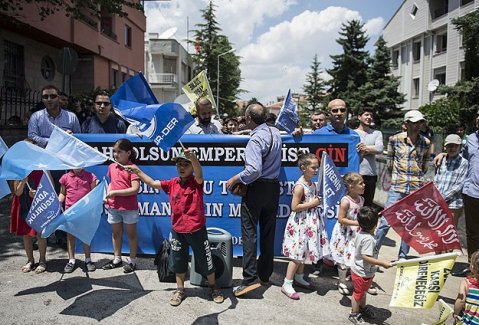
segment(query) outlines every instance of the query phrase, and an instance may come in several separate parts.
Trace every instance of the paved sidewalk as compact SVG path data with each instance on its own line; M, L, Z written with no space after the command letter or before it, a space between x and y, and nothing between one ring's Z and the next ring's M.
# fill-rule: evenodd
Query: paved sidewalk
M121 269L106 271L100 269L89 274L82 272L83 262L77 262L78 268L71 274L62 274L67 258L66 251L50 245L47 252L48 265L46 273L37 275L33 272L24 274L19 270L26 261L21 238L9 235L9 203L4 198L0 203L0 306L0 324L98 324L188 324L350 324L347 318L351 305L350 298L339 294L335 286L335 271L328 267L320 277L311 277L311 281L318 286L317 292L300 291L300 301L292 301L279 291L286 270L287 260L276 259L272 286L259 288L245 298L236 299L229 288L223 289L226 299L223 304L216 304L209 299L207 289L193 286L187 282L187 299L178 307L171 307L168 302L175 284L159 283L152 257L146 256L139 258L137 271L126 276ZM375 279L380 288L378 296L368 296L368 301L378 316L374 324L409 324L433 323L438 314L437 307L427 310L417 310L388 307L395 275L395 268L376 274ZM397 253L399 238L392 229L379 257L394 260ZM450 276L440 297L452 305L456 296L461 278ZM234 285L238 285L241 277L241 259L234 259ZM102 254L92 254L99 268L110 259L112 255ZM463 263L468 260L462 255L456 262ZM38 252L34 251L35 257L38 258ZM306 271L312 271L308 265Z

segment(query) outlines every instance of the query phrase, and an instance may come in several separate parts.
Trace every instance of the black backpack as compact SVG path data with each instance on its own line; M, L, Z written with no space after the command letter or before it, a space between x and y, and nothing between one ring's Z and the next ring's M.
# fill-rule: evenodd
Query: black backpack
M171 247L170 242L166 239L164 239L160 246L160 248L155 258L154 263L157 267L158 278L160 282L166 282L175 283L176 281L175 273L171 269L170 265Z

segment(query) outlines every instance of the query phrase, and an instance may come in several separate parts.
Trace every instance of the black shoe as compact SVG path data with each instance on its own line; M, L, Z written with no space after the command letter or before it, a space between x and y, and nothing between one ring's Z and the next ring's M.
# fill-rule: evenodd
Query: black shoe
M469 267L464 267L466 268L460 269L461 270L451 272L451 275L458 277L465 277L470 271Z
M129 273L133 272L136 268L136 263L135 265L131 263L126 264L123 268L123 272L125 273Z
M108 270L121 267L123 264L123 262L121 261L117 263L114 263L114 260L111 260L110 262L102 267L103 270Z

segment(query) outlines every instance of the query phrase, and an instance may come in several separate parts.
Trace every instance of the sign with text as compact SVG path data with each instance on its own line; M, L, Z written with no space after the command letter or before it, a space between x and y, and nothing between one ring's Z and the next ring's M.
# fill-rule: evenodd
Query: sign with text
M225 185L229 178L243 169L243 162L248 136L220 135L185 135L180 139L185 146L195 150L203 169L205 214L207 219L206 226L222 228L233 235L234 255L242 255L242 246L240 216L241 198L228 192ZM282 166L280 174L281 195L278 209L275 242L275 255L281 255L281 247L285 225L291 211L292 189L301 172L297 166L298 155L303 152L313 152L320 160L322 151L329 153L341 174L359 170L359 157L355 149L359 140L359 136L343 135L304 135L299 138L284 135L281 154ZM92 146L107 156L112 157L112 145L118 138L125 137L133 142L138 159L136 163L142 170L156 180L163 180L178 176L175 165L171 160L182 150L179 144L164 152L152 142L134 135L102 134L76 134L78 138ZM171 210L167 195L162 191L153 189L141 183L138 197L140 217L138 229L139 253L154 254L164 238L168 238L171 228L170 214ZM92 251L103 252L112 252L111 227L103 217L97 232L92 242ZM89 168L100 180L106 174L107 163ZM128 251L127 240L124 240L124 251Z
M442 196L431 181L418 190L412 193L381 212L388 222L407 244L412 247L420 254L431 252L439 252L454 249L461 249L460 243L457 231L454 225L452 214Z

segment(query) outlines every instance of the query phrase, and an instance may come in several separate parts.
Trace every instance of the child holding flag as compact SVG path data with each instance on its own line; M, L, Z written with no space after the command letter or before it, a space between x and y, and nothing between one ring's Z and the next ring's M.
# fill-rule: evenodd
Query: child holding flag
M354 238L359 229L359 224L357 220L357 214L362 207L364 202L363 195L365 186L361 175L357 173L352 172L346 174L343 178L346 188L347 194L341 200L338 215L338 220L334 227L331 237L330 245L331 255L334 261L338 266L338 272L339 278L338 289L341 294L348 295L349 291L346 281L347 274L351 264L354 254Z
M324 224L320 216L318 206L321 202L318 192L317 184L311 180L318 175L319 162L318 159L313 153L299 155L298 162L298 166L303 174L295 184L293 188L293 196L291 206L292 211L290 215L285 229L283 243L283 255L291 259L287 268L286 276L281 290L285 295L294 300L298 300L299 296L293 287L293 285L309 290L315 290L314 286L305 280L303 276L305 258L317 263L324 255L329 255L329 246Z
M367 293L372 283L374 276L377 271L377 266L381 266L387 269L392 266L391 262L378 259L378 251L374 234L379 218L377 212L372 207L362 207L357 215L357 221L361 229L354 239L354 245L353 260L351 264L351 276L354 290L352 300L352 309L348 319L353 323L358 324L363 323L362 318L373 318L374 316L369 307L366 306L366 299Z
M204 180L201 166L194 152L186 149L179 156L172 158L175 162L179 177L161 181L154 180L136 167L127 166L128 171L137 175L144 183L153 188L162 190L169 194L169 201L171 206L172 236L171 240L173 269L176 275L177 288L170 299L170 305L179 306L186 297L184 285L188 265L189 245L192 249L195 257L196 268L202 275L206 276L210 290L210 296L215 303L221 303L225 300L220 291L215 285L215 270L206 228L206 219L204 214L203 191Z
M470 258L470 271L472 275L463 280L460 286L459 292L454 305L454 317L456 321L456 324L479 324L479 251L475 251Z
M79 200L89 193L96 185L97 180L96 177L93 173L86 171L82 168L74 169L67 172L60 178L59 182L61 186L58 198L61 203L65 201L65 210L67 210ZM71 234L67 232L67 247L69 260L64 269L64 273L72 273L75 268L75 237ZM90 246L84 243L83 245L85 256L85 265L86 271L91 272L95 271L96 267L91 258Z

